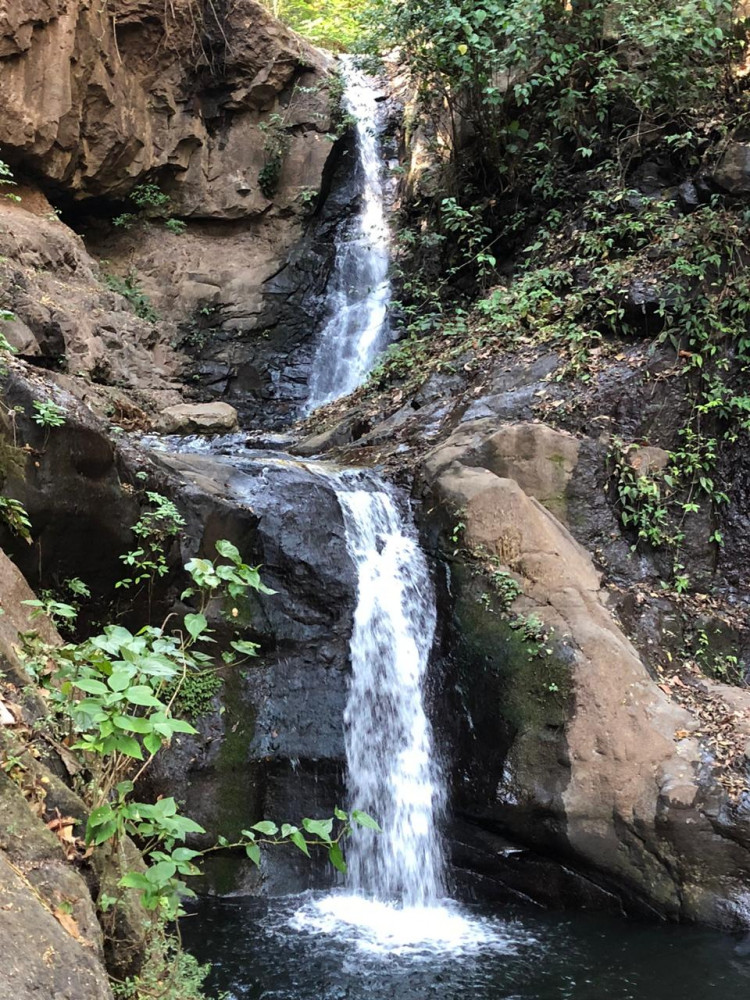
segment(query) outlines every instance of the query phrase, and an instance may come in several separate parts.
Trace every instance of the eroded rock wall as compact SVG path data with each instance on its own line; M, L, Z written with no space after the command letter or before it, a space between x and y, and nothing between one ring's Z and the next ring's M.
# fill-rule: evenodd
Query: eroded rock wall
M317 177L329 150L323 138L327 125L327 105L324 93L325 57L275 21L256 0L217 5L183 0L166 5L150 0L122 0L100 5L77 0L7 0L0 9L0 87L4 108L0 121L0 149L18 166L31 171L53 188L81 197L123 198L140 177L158 172L168 185L177 214L217 218L245 217L262 213L271 205L259 187L258 176L265 162L264 135L259 126L268 112L278 109L293 132L282 189L292 176L297 186Z

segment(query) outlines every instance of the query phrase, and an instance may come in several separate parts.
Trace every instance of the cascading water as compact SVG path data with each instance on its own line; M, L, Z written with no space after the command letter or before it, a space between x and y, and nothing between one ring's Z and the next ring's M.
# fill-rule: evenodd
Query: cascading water
M498 944L498 933L485 922L469 919L445 895L444 862L438 824L445 807L445 785L433 747L431 727L425 709L425 683L436 623L435 600L426 559L396 492L371 473L347 472L329 478L336 491L343 515L349 553L358 571L358 592L350 647L352 674L344 721L350 805L376 817L383 832L357 828L347 846L347 891L333 893L302 908L291 921L298 930L352 935L357 945L369 951L409 953L437 948L464 951Z
M390 294L388 275L389 257L389 235L384 206L381 151L376 128L377 104L371 80L358 71L350 60L343 57L341 62L345 85L344 100L346 108L356 120L357 169L362 187L358 212L339 237L334 271L329 284L327 308L328 318L321 332L312 364L306 412L351 392L362 382L388 341L387 310Z
M408 906L435 903L443 894L443 861L436 820L444 808L444 786L433 752L430 725L424 710L423 688L436 622L434 599L425 557L403 522L393 499L382 487L378 490L357 489L339 493L350 553L358 569L358 599L351 642L352 678L345 718L349 792L352 803L378 817L384 832L378 834L366 829L357 829L348 852L351 888L384 900L398 899Z

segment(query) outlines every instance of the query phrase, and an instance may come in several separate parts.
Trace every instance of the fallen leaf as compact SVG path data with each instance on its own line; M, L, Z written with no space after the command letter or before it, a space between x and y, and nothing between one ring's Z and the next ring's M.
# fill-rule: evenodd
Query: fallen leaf
M80 931L77 922L73 916L59 908L57 908L53 911L53 915L58 922L74 939L79 940L81 939Z

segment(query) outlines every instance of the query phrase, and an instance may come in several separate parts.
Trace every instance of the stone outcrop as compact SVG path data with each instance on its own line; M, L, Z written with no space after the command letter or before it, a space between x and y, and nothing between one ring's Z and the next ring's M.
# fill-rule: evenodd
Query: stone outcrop
M173 380L180 366L179 358L151 322L137 317L124 297L107 286L103 272L84 247L82 239L60 221L44 197L36 188L20 187L20 204L0 198L0 235L4 254L0 264L0 302L16 316L12 322L3 324L2 331L18 354L37 366L54 371L66 371L74 378L83 376L114 388L108 399L113 417L118 414L118 400L123 403L121 416L134 401L149 410L180 402L180 384Z
M12 190L23 199L13 215L0 207L0 225L8 232L7 279L0 284L0 305L13 309L18 319L8 331L13 345L36 364L91 376L97 383L118 387L136 406L150 412L178 402L173 380L179 372L181 394L202 400L226 397L248 417L270 423L288 421L302 399L314 325L333 256L333 236L349 202L328 198L337 164L349 170L345 141L335 142L337 97L329 95L331 60L279 23L255 0L246 0L221 9L210 3L117 0L103 7L74 0L0 5L0 150L23 185ZM149 206L127 230L112 225L113 215L140 211L128 197L136 184L148 181L170 198L162 213L188 220L187 232L172 232ZM85 236L87 249L105 263L103 276L38 191L39 187ZM321 216L304 251L294 253L315 212ZM115 292L100 289L105 277ZM263 179L272 166L273 184ZM279 154L268 152L277 139Z
M272 111L280 114L291 143L280 180L281 206L297 196L300 186L317 183L330 147L325 140L327 105L324 93L307 91L324 85L325 57L272 18L257 0L230 4L221 15L213 4L182 1L166 5L150 0L117 0L102 6L75 0L25 0L0 5L0 75L3 111L0 121L0 147L15 165L32 171L52 188L84 197L124 198L137 180L147 175L163 178L177 215L235 219L260 214L271 206L258 181L266 160L261 124Z
M750 193L750 144L733 141L728 144L712 176L713 181L723 190L734 195L740 195Z
M150 609L142 598L129 613L136 625L175 609L186 612L178 597L187 583L181 566L195 554L215 557L215 540L226 537L237 545L248 563L260 566L261 578L275 593L239 603L236 624L245 638L261 643L258 659L223 669L222 707L199 720L199 737L179 737L149 772L150 793L175 795L210 834L209 843L220 834L232 837L265 816L297 822L303 816L329 815L334 804L343 802L344 747L341 723L346 695L349 645L356 588L355 571L348 554L341 511L331 481L295 459L270 452L246 452L236 440L226 457L149 453L129 441L112 444L106 425L61 387L53 397L66 414L65 424L46 433L30 419L32 403L42 387L20 377L17 363L4 391L7 404L19 407L16 432L30 449L19 453L20 467L11 466L3 492L19 497L29 511L35 545L31 547L0 526L0 537L37 587L76 573L97 596L95 608L82 607L83 620L119 596L114 584L123 574L119 556L133 546L130 527L138 519L144 490L155 490L172 498L188 521L179 543L167 553L170 570ZM328 875L297 852L276 852L264 863L263 884L273 891L298 890ZM254 865L237 866L235 858L215 857L198 891L258 890ZM211 615L219 642L232 638L223 617Z
M694 736L701 721L669 697L652 678L610 611L608 597L589 555L563 525L567 487L575 475L579 442L572 436L540 424L500 425L487 420L461 427L427 457L423 468L431 499L463 524L462 545L472 556L451 575L456 619L455 653L472 729L460 733L456 805L460 813L486 829L508 832L527 845L582 864L602 886L617 886L627 907L729 927L744 925L747 914L747 881L750 870L750 825L742 802L734 803L712 775L710 755ZM491 600L491 581L476 565L512 574L524 592L512 608L519 617L510 625L501 603ZM705 682L722 697L739 730L750 738L750 695ZM546 635L540 639L535 621L542 621Z
M185 811L209 830L208 844L220 834L231 838L263 817L296 823L304 816L330 816L333 805L343 800L344 747L341 722L346 698L349 644L356 589L355 571L348 554L341 511L332 485L325 477L286 456L270 453L238 454L236 447L227 458L186 455L160 455L158 465L170 475L169 486L188 522L182 556L184 562L197 552L211 557L215 540L226 537L236 544L247 561L260 566L262 581L276 592L239 603L237 620L246 637L260 643L259 658L225 670L222 710L198 720L199 736L177 737L169 753L156 760L149 781L153 793L174 794L185 803ZM264 859L261 882L253 865L239 857L210 858L206 877L195 885L197 892L257 892L261 884L270 893L301 890L315 884L328 884L330 874L322 858L318 866L295 851L273 851ZM227 629L218 617L213 623L220 641Z

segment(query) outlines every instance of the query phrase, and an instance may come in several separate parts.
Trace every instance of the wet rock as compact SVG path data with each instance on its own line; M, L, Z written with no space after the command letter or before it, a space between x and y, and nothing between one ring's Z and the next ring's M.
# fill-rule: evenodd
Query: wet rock
M684 212L691 212L701 206L701 197L695 184L692 180L686 180L678 187L677 194L678 203Z
M631 282L623 298L622 303L626 319L632 328L649 335L658 332L663 328L664 318L659 315L666 294L663 288L654 281L638 278Z
M160 432L168 434L212 434L229 433L238 429L238 412L229 404L220 402L201 404L179 404L162 410L158 418L157 425Z
M209 830L209 841L219 834L231 837L263 818L297 823L303 816L327 816L343 798L344 751L341 724L346 697L349 643L356 592L356 575L347 550L342 514L331 481L296 458L268 452L224 459L186 455L159 456L159 462L170 476L169 489L188 519L183 560L197 553L211 555L216 538L229 537L252 564L259 564L262 578L276 593L254 597L238 608L243 636L261 644L260 657L246 666L226 669L221 711L199 720L200 737L176 737L169 752L157 759L148 779L152 794L174 794L187 805L185 810ZM331 878L324 868L299 863L293 853L273 851L265 858L260 882L251 863L227 856L209 865L208 878L195 885L197 891L217 893L272 891L298 891ZM227 627L216 621L219 637Z

